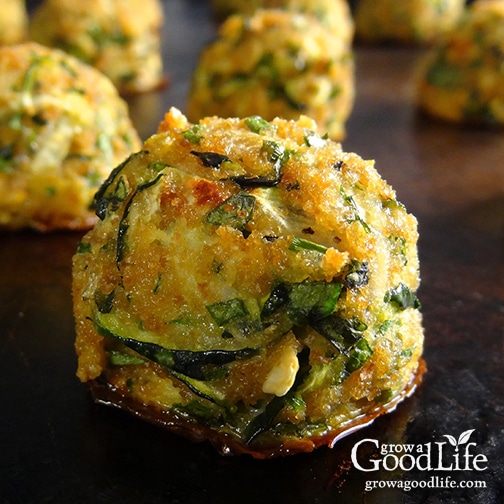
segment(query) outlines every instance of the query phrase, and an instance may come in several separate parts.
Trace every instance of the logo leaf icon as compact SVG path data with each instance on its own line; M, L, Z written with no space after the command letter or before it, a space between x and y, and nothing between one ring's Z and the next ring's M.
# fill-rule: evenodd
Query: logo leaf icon
M457 447L458 444L457 441L454 436L449 435L445 434L444 437L446 437L451 445L455 447Z
M471 430L466 430L466 431L460 434L457 445L465 444L468 442L470 437L472 433L476 429L469 429Z

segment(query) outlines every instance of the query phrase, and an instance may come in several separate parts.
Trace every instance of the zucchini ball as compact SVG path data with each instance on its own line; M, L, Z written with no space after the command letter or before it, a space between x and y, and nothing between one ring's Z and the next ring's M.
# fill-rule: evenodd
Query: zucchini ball
M208 117L193 125L176 109L172 109L142 149L116 168L95 196L99 222L84 237L73 259L73 296L77 335L78 377L91 385L95 400L121 408L197 441L208 440L223 454L248 454L260 459L311 451L322 445L333 446L339 438L392 409L416 388L424 371L422 318L416 292L419 285L416 220L399 202L392 188L379 176L372 162L343 151L340 145L317 132L316 122L305 116L294 122L283 119Z
M443 33L452 28L465 9L465 0L404 0L400 1L394 0L358 0L355 15L355 35L358 40L370 43L388 42L410 44L430 44L439 38Z
M161 0L44 0L35 11L30 24L30 38L43 45L60 48L98 69L110 78L122 94L132 94L150 91L165 84L161 51L161 29L164 21Z
M142 145L130 120L126 103L121 99L111 81L97 70L58 49L47 48L34 43L0 47L0 229L15 230L29 227L43 232L59 229L89 229L97 219L94 209L90 208L95 193L114 167Z
M353 54L347 43L313 17L298 13L278 10L260 10L249 16L236 14L227 18L221 26L216 39L202 50L193 78L187 105L187 117L194 122L205 116L242 117L258 115L268 120L278 117L296 120L301 115L308 115L333 139L338 141L344 138L346 121L352 109L354 100L354 67Z
M504 118L504 2L495 0L486 0L472 4L456 26L434 47L428 53L420 64L417 93L417 101L420 109L433 117L453 123L503 127Z

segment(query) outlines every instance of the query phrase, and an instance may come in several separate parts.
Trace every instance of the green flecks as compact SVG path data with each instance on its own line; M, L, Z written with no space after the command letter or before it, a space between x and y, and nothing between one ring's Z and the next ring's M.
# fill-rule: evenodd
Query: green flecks
M341 185L340 189L340 193L343 199L344 203L348 206L354 211L354 215L350 222L356 221L360 223L363 227L366 232L370 232L371 230L369 226L360 215L360 211L358 206L356 203L354 198L346 193L343 187Z
M130 43L131 39L127 35L120 31L116 30L111 32L104 30L102 26L96 23L89 28L88 33L89 35L97 45L97 46L101 48L112 45L125 45Z
M287 402L293 410L297 412L302 411L306 408L306 404L301 395L297 394L296 394L286 400L288 401Z
M348 356L350 351L355 344L362 338L362 334L367 328L366 324L356 318L347 319L333 313L331 316L317 320L311 322L312 327L320 334L330 341L340 352Z
M51 198L55 196L57 192L57 189L53 186L47 186L44 191L46 198Z
M111 312L113 308L113 302L115 295L115 290L109 293L105 293L97 289L94 294L94 298L95 304L99 312L103 314L107 314Z
M421 306L420 301L412 290L402 283L400 283L397 287L391 289L386 293L384 297L384 301L393 305L400 310L404 310L408 308L419 309Z
M244 121L246 125L252 132L256 133L260 133L262 130L270 128L271 124L268 121L257 115L246 118Z
M97 136L96 145L99 150L103 152L107 159L112 159L113 155L113 149L111 141L111 139L108 135L104 133L101 133Z
M224 265L222 262L218 261L215 259L213 259L212 262L212 271L217 274L219 274L224 266Z
M351 373L362 367L365 363L371 356L373 352L366 339L361 337L357 342L352 348L349 354L349 359L346 365L346 370Z
M388 319L386 320L378 326L377 330L377 334L382 335L386 334L387 331L394 325L394 321L390 319Z
M21 131L22 127L22 123L23 113L20 111L13 114L8 123L8 126L13 130L17 131Z
M401 357L403 357L409 360L412 356L414 352L414 348L403 348L400 353Z
M432 85L438 87L452 89L459 87L463 85L463 76L460 69L446 61L442 60L439 60L430 66L427 72L426 77L427 81Z
M324 255L328 249L328 248L320 244L301 238L294 237L289 247L289 250L297 252L304 251L313 251L318 252Z
M353 259L347 268L345 276L345 282L348 288L353 289L362 287L368 284L369 280L369 268L367 262L360 262L354 259Z
M385 404L392 400L395 394L394 395L394 390L390 388L381 391L380 395L378 396L377 401L378 403Z
M30 64L23 78L21 85L21 92L26 93L31 93L35 90L37 81L37 74L41 66L45 63L51 63L51 56L41 56L33 54Z
M165 169L169 167L169 165L162 161L158 160L156 161L150 162L147 167L149 171L150 170L154 173L159 173Z
M261 152L265 153L267 157L268 161L272 163L280 168L285 164L293 153L293 151L287 149L282 145L274 141L268 141L264 141L261 148Z
M159 292L162 282L163 277L162 273L159 273L156 278L153 289L153 293L156 294Z
M14 146L13 144L0 148L0 172L7 172L11 171L13 167L14 151Z
M92 246L90 242L86 243L82 241L81 240L78 244L77 249L77 253L79 254L90 253L92 249Z
M293 324L300 326L308 323L311 325L317 321L329 316L335 309L338 300L342 290L342 284L338 283L331 283L319 281L307 281L298 283L279 283L272 290L271 294L265 302L261 314L262 319L272 316L280 309L285 309L285 310Z
M194 144L199 144L199 142L203 139L203 135L201 133L202 129L202 125L194 125L193 127L181 133L184 138L190 142Z
M216 323L220 326L227 324L232 321L247 316L249 313L244 302L239 298L234 298L226 301L217 302L205 307Z
M252 219L256 200L254 196L244 192L240 192L240 193L233 195L208 213L206 217L206 221L211 224L218 226L225 225L243 231L247 223Z

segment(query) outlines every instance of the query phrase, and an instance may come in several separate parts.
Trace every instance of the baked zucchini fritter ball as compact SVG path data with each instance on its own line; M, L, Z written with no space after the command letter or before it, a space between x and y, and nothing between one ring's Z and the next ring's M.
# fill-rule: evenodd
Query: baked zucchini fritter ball
M257 115L242 119L210 117L192 125L177 109L172 109L142 149L116 168L95 198L99 222L83 239L73 261L73 293L80 380L91 383L96 400L120 407L196 440L208 439L224 454L248 453L259 459L314 450L317 446L334 444L339 437L392 408L415 388L423 371L421 314L415 292L419 284L416 219L397 201L394 191L379 175L371 162L342 150L340 145L317 133L315 122L303 115L297 122L278 119L269 122Z
M436 40L446 31L452 28L464 10L465 0L358 0L355 15L355 34L357 39L371 43L386 42L392 42L422 44L429 44Z
M504 0L485 0L472 4L456 26L444 38L440 43L430 50L421 66L417 94L417 100L421 109L433 116L450 122L480 125L495 125L502 126L504 122Z
M142 145L129 119L127 107L108 78L95 69L59 50L48 48L32 43L0 47L0 229L17 229L29 227L42 231L65 228L82 229L91 227L96 219L95 212L89 208L95 193L113 168Z
M341 36L348 44L352 43L354 28L352 14L347 0L230 0L213 0L213 6L218 15L223 16L227 16L238 13L245 15L251 15L260 9L280 9L288 11L298 12L316 17L320 22Z
M10 45L24 42L27 36L28 18L25 2L24 0L0 0L0 45Z
M341 140L345 135L345 124L353 106L354 96L354 61L350 48L343 40L311 16L277 10L259 10L250 17L237 14L229 17L221 26L217 38L203 50L194 74L187 105L187 116L193 123L206 116L217 115L221 117L245 117L258 114L268 120L278 117L295 120L302 114L312 117L332 139Z
M35 11L30 26L30 38L43 45L60 48L97 68L110 78L122 94L147 92L158 87L163 83L163 76L160 33L163 22L163 12L160 0L45 0Z

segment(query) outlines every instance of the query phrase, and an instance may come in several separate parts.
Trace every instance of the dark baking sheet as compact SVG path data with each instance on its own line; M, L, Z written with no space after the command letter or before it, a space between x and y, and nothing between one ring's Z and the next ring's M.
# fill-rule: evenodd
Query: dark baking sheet
M93 404L88 391L75 377L74 332L70 294L71 259L81 235L77 233L38 234L29 232L0 235L0 503L69 503L277 503L496 503L504 503L504 391L503 382L504 302L504 132L462 128L441 124L417 114L414 105L414 70L422 51L412 48L356 47L357 99L343 147L376 161L378 170L395 188L399 198L419 220L422 285L420 292L425 322L427 374L420 390L393 413L339 442L334 449L323 448L313 453L269 461L222 457L206 444L193 444L117 410ZM166 69L171 79L169 88L130 100L132 116L143 138L151 134L169 105L184 109L189 79L201 48L214 35L216 26L206 2L193 0L167 0L164 46ZM445 435L456 437L471 429L471 453L486 457L485 470L478 471L462 467L458 470L382 470L366 473L353 464L351 454L357 442L369 438L383 444L425 446L445 442L443 468L453 462L454 449ZM379 488L366 492L366 480L380 485L416 482L417 489ZM366 461L383 458L374 448L359 452ZM450 481L484 488L443 488ZM433 453L431 463L437 467L438 461ZM462 454L468 442L459 446Z

